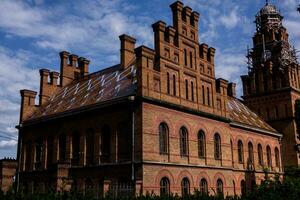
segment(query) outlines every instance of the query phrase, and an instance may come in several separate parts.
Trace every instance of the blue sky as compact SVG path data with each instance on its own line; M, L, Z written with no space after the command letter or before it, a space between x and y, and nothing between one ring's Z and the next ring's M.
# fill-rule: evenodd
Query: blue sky
M24 88L38 91L39 85L39 74L38 69L43 68L59 71L59 58L58 54L62 49L78 55L86 57L91 60L90 71L96 71L119 62L119 35L126 33L136 38L138 45L143 44L153 48L153 35L151 24L159 20L165 21L168 25L172 25L169 5L175 1L169 0L35 0L0 0L0 129L0 159L5 156L16 157L16 140L3 138L4 135L17 139L17 132L14 126L18 124L20 97L19 90ZM237 83L238 94L241 95L240 75L245 74L247 70L245 56L248 45L252 46L251 38L255 30L254 16L265 3L265 0L183 0L184 4L189 6L200 13L200 43L204 42L216 48L216 75ZM269 0L280 9L285 18L284 23L290 34L290 41L300 50L300 14L295 10L300 0Z

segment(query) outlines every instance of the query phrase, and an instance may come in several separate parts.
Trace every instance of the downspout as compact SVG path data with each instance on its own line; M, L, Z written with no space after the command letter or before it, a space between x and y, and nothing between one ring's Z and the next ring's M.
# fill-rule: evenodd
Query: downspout
M22 157L22 136L21 136L22 134L20 133L22 128L22 124L20 124L20 126L15 127L18 128L19 132L18 141L17 159L18 163L17 167L16 182L17 182L16 186L16 190L17 194L19 192L20 182L20 168Z
M132 130L132 155L131 172L131 179L133 183L135 180L135 165L134 167L135 163L135 119L134 102L135 98L134 96L130 96L129 99L131 101L132 119L132 128L131 126Z

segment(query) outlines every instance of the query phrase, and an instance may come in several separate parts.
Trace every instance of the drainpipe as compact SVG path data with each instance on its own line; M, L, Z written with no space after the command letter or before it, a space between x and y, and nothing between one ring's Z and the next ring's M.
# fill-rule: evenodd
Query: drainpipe
M129 99L131 101L132 119L132 157L131 174L131 179L133 183L135 179L135 165L134 167L135 161L135 120L134 103L135 98L134 96L130 96Z
M16 180L17 184L16 185L16 191L17 193L19 192L20 182L19 184L20 180L20 168L22 156L22 134L21 130L22 128L22 124L20 124L20 126L15 127L19 130L18 143L17 158L18 164L17 169Z

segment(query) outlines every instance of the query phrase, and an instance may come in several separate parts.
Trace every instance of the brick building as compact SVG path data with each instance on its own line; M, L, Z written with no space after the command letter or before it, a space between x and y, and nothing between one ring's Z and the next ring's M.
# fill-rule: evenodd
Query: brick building
M5 158L0 160L0 191L2 191L6 192L9 190L11 186L13 186L15 175L16 174L17 162L15 159Z
M120 64L92 73L88 72L89 60L64 51L60 53L60 73L44 69L40 70L41 79L40 83L39 104L35 105L36 91L21 90L22 97L19 130L19 148L18 152L20 188L27 191L74 190L102 195L107 192L118 194L133 191L137 194L153 192L157 194L176 193L183 195L196 189L213 194L219 192L229 195L240 194L252 189L264 179L266 175L282 174L281 147L282 134L267 123L235 97L235 84L220 78L216 80L214 61L215 49L203 43L199 44L198 22L200 17L197 12L177 1L171 5L173 17L173 26L169 26L161 20L153 24L154 38L154 49L143 46L135 47L136 40L128 35L120 35ZM251 106L249 102L245 93L246 102Z

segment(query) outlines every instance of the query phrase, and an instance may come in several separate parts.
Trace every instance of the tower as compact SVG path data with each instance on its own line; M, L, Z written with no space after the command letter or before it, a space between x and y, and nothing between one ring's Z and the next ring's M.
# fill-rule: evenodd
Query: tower
M283 18L278 9L267 1L264 7L258 13L255 18L256 30L253 39L253 48L249 50L247 55L248 61L248 75L241 76L243 84L243 98L246 104L260 116L266 120L275 129L283 134L282 149L282 157L284 166L299 166L300 162L299 154L300 152L300 137L297 126L298 122L296 117L297 109L297 100L300 99L300 67L297 61L296 52L289 42L289 36L286 29L281 22Z

